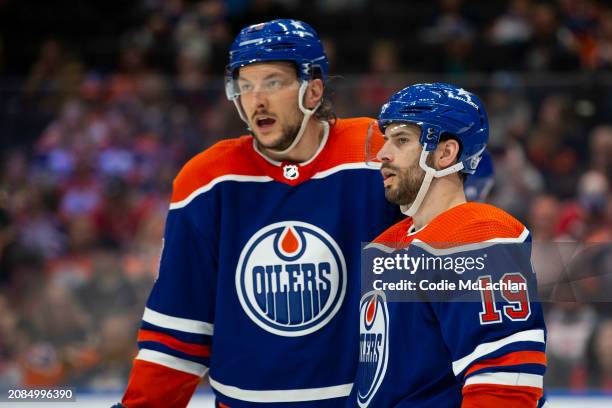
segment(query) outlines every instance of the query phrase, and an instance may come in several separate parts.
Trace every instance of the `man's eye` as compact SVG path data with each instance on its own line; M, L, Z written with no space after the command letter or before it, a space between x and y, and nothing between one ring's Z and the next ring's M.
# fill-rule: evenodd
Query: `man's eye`
M251 91L253 87L252 86L251 84L242 84L240 85L239 86L239 90L242 92L247 92Z
M279 89L282 85L282 81L278 80L269 80L266 85L267 89L271 90L275 90Z
M408 138L404 137L399 137L397 140L398 144L401 145L402 145L408 142L409 140Z

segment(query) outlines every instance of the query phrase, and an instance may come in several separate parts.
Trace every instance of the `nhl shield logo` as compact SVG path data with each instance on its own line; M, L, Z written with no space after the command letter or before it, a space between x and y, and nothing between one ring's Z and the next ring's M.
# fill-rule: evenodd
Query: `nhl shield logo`
M384 293L380 291L372 291L363 296L360 305L360 347L357 389L357 403L362 408L367 407L383 381L387 366L389 350L388 342L389 336L389 316Z
M313 333L328 323L338 311L345 296L347 280L345 259L337 243L323 230L313 225L296 221L285 221L266 226L254 234L242 250L236 272L236 288L239 300L245 312L255 324L268 332L283 336L295 337Z
M290 180L294 180L298 178L299 176L299 170L297 165L285 165L283 168L283 174L286 179Z

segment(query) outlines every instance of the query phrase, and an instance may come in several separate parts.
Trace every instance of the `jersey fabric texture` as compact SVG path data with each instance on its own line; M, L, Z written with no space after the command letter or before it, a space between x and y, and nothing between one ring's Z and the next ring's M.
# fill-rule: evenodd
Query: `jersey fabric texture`
M172 200L167 218L159 274L146 305L138 338L139 350L122 403L127 407L184 407L201 379L207 372L219 406L234 408L247 407L337 407L343 405L350 391L357 367L360 244L369 241L399 219L400 212L385 200L379 169L364 164L365 137L372 118L338 119L331 127L326 124L321 146L312 159L304 163L279 163L260 154L251 136L221 141L188 162L174 180Z
M360 306L360 360L357 379L346 407L404 408L483 407L535 407L543 393L543 377L546 365L545 348L546 332L541 305L533 299L523 303L503 301L508 293L493 292L484 301L439 301L387 302L385 292L373 291L363 296ZM410 254L427 252L431 255L445 254L451 256L482 255L484 269L474 273L476 278L503 276L517 277L516 272L533 275L530 260L530 233L522 224L504 211L483 203L464 203L442 213L420 230L414 231L411 217L403 220L380 235L371 246L381 248L392 253L406 251ZM497 261L492 265L490 261L493 253Z

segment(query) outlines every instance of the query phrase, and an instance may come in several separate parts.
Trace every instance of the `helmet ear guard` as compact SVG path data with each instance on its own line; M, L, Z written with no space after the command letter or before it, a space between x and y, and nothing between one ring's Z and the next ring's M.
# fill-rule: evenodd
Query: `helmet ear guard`
M420 124L422 129L420 139L420 143L423 147L425 151L432 151L436 149L440 141L442 130L439 126L432 125L428 124Z

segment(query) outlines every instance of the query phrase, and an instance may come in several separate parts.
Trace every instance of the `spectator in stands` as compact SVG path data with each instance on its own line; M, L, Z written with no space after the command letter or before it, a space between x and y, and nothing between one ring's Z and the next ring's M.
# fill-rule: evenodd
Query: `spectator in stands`
M63 105L63 102L77 94L84 71L83 65L72 53L68 52L64 46L58 39L50 37L44 40L41 45L37 61L32 66L31 72L24 85L24 96L34 105L41 109L41 115L51 115L57 112L57 108Z
M0 293L0 389L5 389L17 387L21 384L22 376L21 370L17 362L17 358L26 344L24 340L23 332L19 326L19 316L9 303L8 299Z
M532 33L532 28L530 14L532 7L532 0L512 0L505 12L495 19L490 29L490 41L495 44L503 45L510 44L524 44L528 42Z
M589 140L590 156L590 165L592 169L599 171L607 177L609 183L612 183L612 126L608 125L601 125L595 127L591 132Z
M580 63L578 47L571 36L560 27L558 12L551 3L537 3L533 8L531 15L532 20L533 34L532 38L528 46L524 61L523 68L530 71L538 71L542 72L551 71L566 71L575 70L580 68Z
M597 327L592 333L588 349L588 357L587 361L589 369L589 385L595 389L601 390L605 392L612 392L612 319L608 318L599 323Z
M546 385L551 388L568 387L574 390L584 390L586 383L586 371L585 360L587 344L589 336L596 324L597 316L594 310L582 300L575 301L575 297L581 297L581 295L574 292L569 284L562 284L555 295L556 302L546 317L548 333L547 355L548 359L547 373L545 377Z
M131 365L131 361L136 353L136 349L133 343L133 339L136 334L134 329L137 320L133 316L122 313L108 316L101 320L97 337L95 355L97 363L77 375L73 380L78 385L94 391L115 391L123 387L127 381Z
M575 190L581 163L584 136L582 128L574 113L571 99L565 94L552 94L545 97L540 107L537 119L525 143L529 160L541 171L545 179L547 188L562 198L569 198Z

